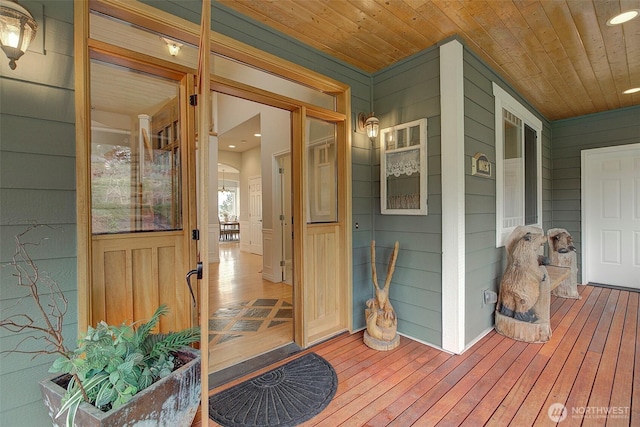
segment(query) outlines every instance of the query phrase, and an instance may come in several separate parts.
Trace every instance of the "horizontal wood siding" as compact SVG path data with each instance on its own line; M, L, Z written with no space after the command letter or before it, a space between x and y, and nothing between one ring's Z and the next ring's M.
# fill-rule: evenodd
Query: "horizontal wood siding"
M552 182L551 200L552 224L553 228L564 228L572 235L577 252L578 270L579 281L582 274L581 266L582 250L581 221L581 150L599 148L640 142L640 107L630 107L617 110L570 119L551 122L551 128L553 133L551 178Z
M498 292L500 279L505 265L505 254L503 248L495 248L496 222L495 129L495 100L493 95L492 82L496 82L508 91L526 107L527 103L520 97L492 70L469 49L465 47L464 60L465 157L466 261L466 279L465 344L473 343L477 337L492 327L495 304L484 304L482 296L485 289ZM543 198L543 226L545 230L551 227L551 129L549 123L533 109L528 108L543 121L542 150ZM486 178L471 175L471 158L478 152L484 153L492 163L492 177Z
M392 249L396 239L400 248L390 290L390 298L398 316L398 332L414 338L438 346L442 345L442 291L441 256L442 250L441 217L440 116L439 51L434 47L374 74L374 110L383 128L427 117L428 216L380 215L380 140L376 141L376 147L372 180L375 197L373 205L377 268L380 276L385 274ZM378 277L381 284L384 278Z
M58 283L70 303L64 324L64 334L68 345L73 347L77 334L77 306L75 200L75 147L73 71L73 1L39 2L25 0L20 3L36 16L44 16L44 22L38 21L40 31L44 31L44 51L29 51L18 61L16 70L10 70L4 54L0 62L0 198L0 264L10 262L15 250L14 236L35 222L52 226L39 228L28 234L25 239L31 243L45 238L39 246L32 247L30 252L41 272L47 272ZM0 366L0 424L10 426L26 425L39 426L51 424L40 394L38 382L49 376L48 369L55 357L40 356L33 360L30 354L3 354ZM3 319L13 313L35 312L33 304L28 298L15 305L26 293L15 286L16 281L11 268L1 268L0 273L1 284L0 309ZM14 348L28 333L15 334L0 330L0 347L2 351Z

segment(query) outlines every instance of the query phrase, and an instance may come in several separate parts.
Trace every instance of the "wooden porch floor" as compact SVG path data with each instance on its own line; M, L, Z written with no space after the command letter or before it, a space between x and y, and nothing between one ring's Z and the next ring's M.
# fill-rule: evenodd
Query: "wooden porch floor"
M400 346L393 351L383 352L372 350L362 343L362 332L349 335L345 334L297 354L292 359L312 350L327 359L338 373L339 386L335 397L325 410L303 425L308 426L455 426L459 425L532 426L556 424L549 415L560 416L564 405L566 417L560 426L586 425L619 426L640 425L640 363L639 293L591 286L579 286L582 300L571 300L552 297L551 306L553 337L546 344L529 344L508 339L492 331L462 355L452 355L403 337ZM211 391L215 393L244 379L239 379Z

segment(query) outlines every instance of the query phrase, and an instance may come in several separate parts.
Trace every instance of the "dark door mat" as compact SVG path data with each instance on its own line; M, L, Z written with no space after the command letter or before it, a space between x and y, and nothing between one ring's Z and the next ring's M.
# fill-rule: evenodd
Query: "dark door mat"
M295 426L310 419L319 413L330 403L336 392L338 383L336 374L333 368L326 360L314 353L309 353L270 371L209 397L209 417L223 426L230 427L264 426L275 427Z
M237 379L281 361L301 351L301 349L296 343L291 343L278 348L227 368L209 374L209 390L216 388Z

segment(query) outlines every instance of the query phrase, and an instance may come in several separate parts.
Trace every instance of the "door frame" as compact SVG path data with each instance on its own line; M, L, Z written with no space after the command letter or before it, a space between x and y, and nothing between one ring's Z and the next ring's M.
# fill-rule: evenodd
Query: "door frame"
M592 157L615 152L636 150L640 149L640 143L627 144L605 147L581 150L581 239L582 246L581 267L582 265L581 283L588 283L590 276L590 265L588 261L588 257L589 251L598 249L590 246L589 238L587 231L591 225L587 216L587 199L594 193L588 191L588 176L589 168L587 167L588 159Z
M277 218L281 215L285 214L283 207L286 203L285 194L283 194L283 189L289 192L289 209L291 217L278 220L278 229L277 233L274 232L274 245L274 254L278 253L278 277L285 283L292 285L293 283L292 277L293 271L293 253L291 253L291 260L287 260L285 253L286 251L286 239L290 240L293 246L291 232L289 238L284 235L285 229L284 222L289 221L289 230L292 230L291 218L292 217L292 203L291 196L292 190L291 185L287 186L283 177L285 174L279 172L280 166L280 160L286 157L289 159L289 175L291 175L291 150L289 149L272 153L272 182L277 184L273 192L273 199L278 202L273 204L272 218ZM287 269L291 269L291 275L286 275ZM286 265L288 261L292 264L290 266ZM292 176L288 178L292 182Z
M338 81L250 46L231 38L211 31L211 53L219 54L334 96L336 107L333 111L217 76L211 75L210 91L228 94L290 111L292 115L292 150L293 174L304 173L304 166L295 162L305 161L304 146L304 123L307 116L338 123L338 208L338 226L340 230L340 246L345 267L340 274L346 290L346 297L343 301L345 313L343 330L352 330L352 285L351 154L351 88ZM78 326L80 330L87 328L91 310L90 285L91 276L90 184L89 180L90 151L86 144L90 137L89 77L89 47L101 53L111 48L124 66L134 59L131 51L89 39L89 9L177 38L197 46L200 32L200 26L140 2L124 2L120 0L92 0L88 2L75 2L74 15L75 90L76 112L76 147L78 270ZM294 340L301 348L309 345L304 329L303 264L305 251L304 244L308 228L305 219L303 202L306 193L301 181L296 179L293 186L294 210L294 222L293 227L296 244L294 248L294 308ZM196 74L196 70L153 58L154 65L163 67L168 77L188 73Z

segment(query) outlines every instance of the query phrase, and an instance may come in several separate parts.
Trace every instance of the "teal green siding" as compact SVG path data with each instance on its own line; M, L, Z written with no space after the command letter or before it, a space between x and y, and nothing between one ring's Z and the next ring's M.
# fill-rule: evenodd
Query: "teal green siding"
M465 46L464 60L465 170L465 257L466 281L465 304L465 344L473 342L479 335L493 326L493 318L494 304L483 304L482 294L485 289L498 292L500 279L504 270L505 256L504 249L495 247L496 234L495 121L495 100L493 95L492 82L496 82L543 121L542 142L543 229L549 229L552 220L551 209L551 155L550 151L551 139L551 129L549 123L479 58ZM471 157L478 152L485 153L490 160L494 169L491 179L471 175Z
M581 150L599 148L640 142L640 107L636 106L570 119L555 121L551 123L553 135L552 154L553 161L551 170L552 176L551 206L552 214L552 224L554 228L565 228L572 236L577 250L578 270L578 278L579 282L582 272L581 268L582 248L581 223Z
M38 17L37 11L44 11L44 22L40 22L39 31L44 31L44 52L29 51L18 61L16 70L10 70L4 54L0 54L0 206L0 263L4 264L11 260L15 249L13 237L34 222L49 225L53 228L39 228L28 235L30 242L45 238L39 246L32 248L31 253L41 272L48 272L59 284L69 303L64 326L65 337L72 347L77 333L76 229L75 206L75 145L73 71L73 1L39 2L25 0L20 3ZM30 355L14 354L3 355L0 365L0 424L10 426L38 426L51 425L40 394L38 382L50 375L48 369L54 356L40 356L34 359ZM26 291L18 289L10 268L2 268L0 272L0 310L2 317L21 312L35 313L33 303L27 298L15 306ZM0 330L0 347L2 351L14 348L26 335Z
M374 94L374 110L380 121L380 129L427 117L428 216L382 215L380 205L380 140L376 144L372 182L375 193L375 199L373 208L377 266L379 282L383 283L389 258L395 241L399 241L400 249L390 288L390 298L398 316L398 332L438 346L442 344L442 286L441 261L442 245L441 222L440 109L439 50L433 47L373 74Z

